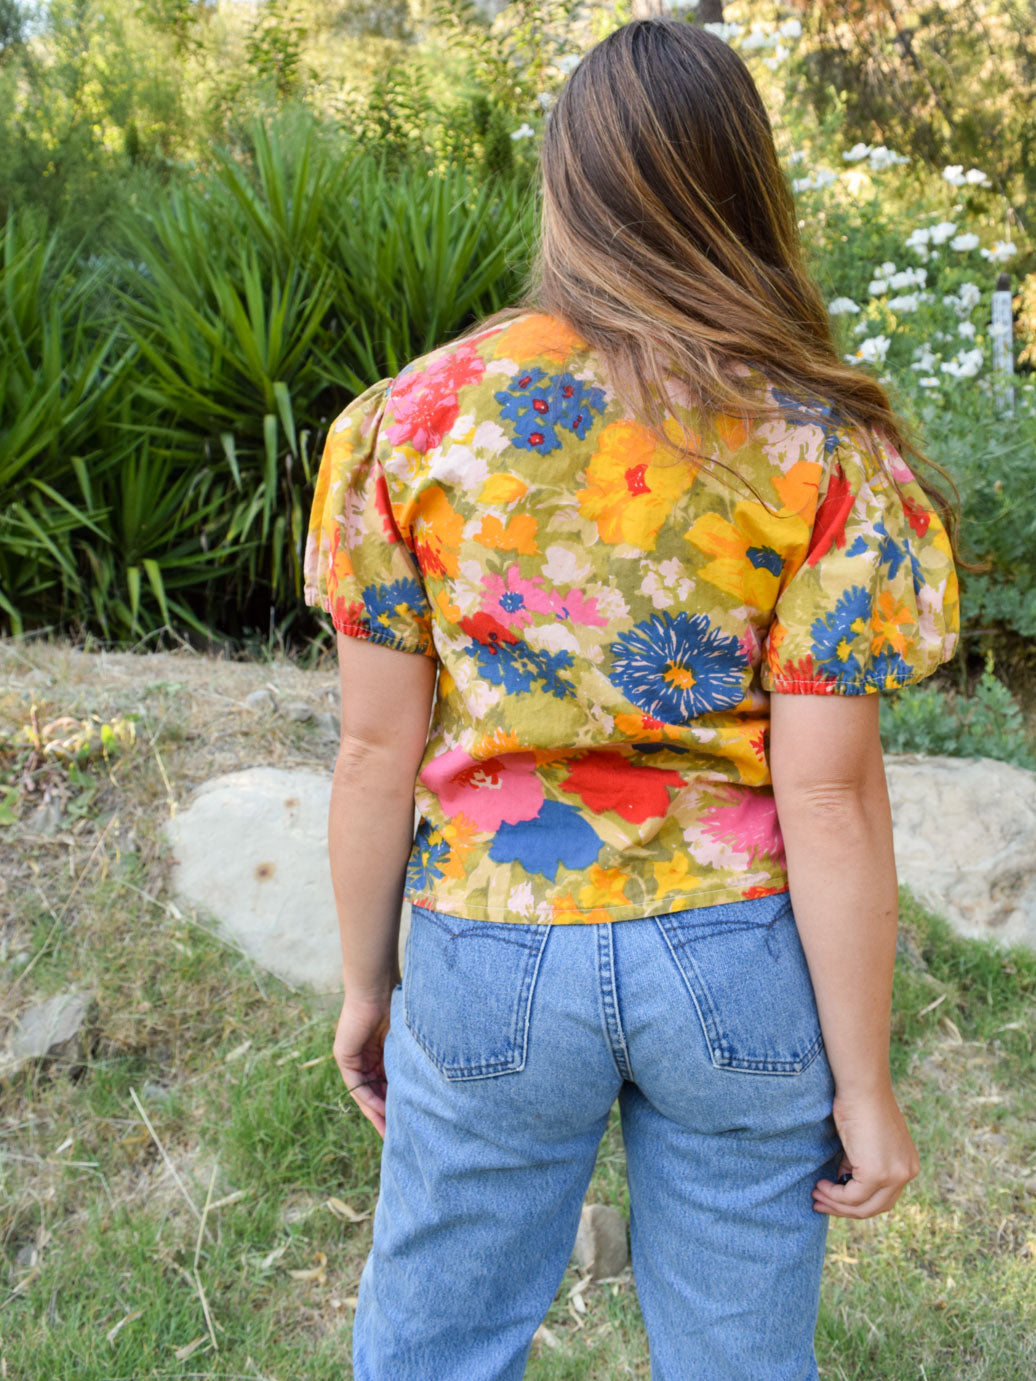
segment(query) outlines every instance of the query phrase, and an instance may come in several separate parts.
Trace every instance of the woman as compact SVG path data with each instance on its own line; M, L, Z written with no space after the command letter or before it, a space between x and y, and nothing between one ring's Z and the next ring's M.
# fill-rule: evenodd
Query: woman
M305 564L307 600L332 614L341 666L343 724L328 827L346 987L334 1053L356 1103L384 1137L380 1195L354 1325L357 1379L499 1381L522 1376L531 1340L565 1271L608 1110L618 1098L628 1163L633 1264L656 1379L816 1377L813 1337L828 1216L865 1217L890 1210L919 1161L890 1084L888 1050L897 893L875 692L920 680L952 655L958 630L954 554L937 505L900 458L907 445L880 385L840 363L823 302L803 270L791 203L763 106L746 68L725 44L691 25L653 19L625 25L588 54L561 93L544 132L542 241L530 300L369 388L333 424L318 481ZM398 920L405 873L412 919L399 983Z

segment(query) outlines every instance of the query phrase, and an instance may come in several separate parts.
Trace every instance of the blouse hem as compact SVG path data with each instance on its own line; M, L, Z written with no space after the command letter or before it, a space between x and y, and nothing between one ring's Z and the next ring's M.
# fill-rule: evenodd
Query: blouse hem
M529 925L549 924L587 924L604 923L597 919L603 912L609 921L652 918L730 901L748 901L764 896L780 894L790 889L787 880L771 887L746 890L735 887L697 889L682 896L672 896L657 900L646 907L634 904L563 910L542 921L535 915L535 903L531 914L523 914L509 907L493 907L465 902L462 911L454 903L406 889L404 896L411 906L431 910L463 920L514 923ZM703 900L706 896L710 899L707 904Z

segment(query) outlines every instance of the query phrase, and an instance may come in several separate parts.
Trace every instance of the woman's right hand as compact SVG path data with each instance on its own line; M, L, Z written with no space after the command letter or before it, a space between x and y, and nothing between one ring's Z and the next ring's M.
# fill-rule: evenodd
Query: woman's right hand
M852 1178L842 1185L823 1178L813 1189L814 1209L831 1215L862 1219L886 1212L892 1208L906 1184L920 1172L919 1157L891 1087L889 1083L875 1092L859 1095L836 1093L833 1100L833 1118L844 1150L837 1174L851 1173Z

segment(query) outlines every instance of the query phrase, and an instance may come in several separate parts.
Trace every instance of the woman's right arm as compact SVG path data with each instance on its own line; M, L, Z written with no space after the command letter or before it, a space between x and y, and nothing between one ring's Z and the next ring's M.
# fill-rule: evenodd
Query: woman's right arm
M853 1173L847 1185L820 1180L813 1193L816 1210L861 1219L889 1210L919 1167L918 1155L892 1091L889 1067L891 996L898 918L898 900L890 809L878 730L879 698L877 693L854 696L775 694L771 694L770 765L777 811L786 850L791 901L815 993L826 1052L835 1082L833 1116L845 1152L840 1170Z

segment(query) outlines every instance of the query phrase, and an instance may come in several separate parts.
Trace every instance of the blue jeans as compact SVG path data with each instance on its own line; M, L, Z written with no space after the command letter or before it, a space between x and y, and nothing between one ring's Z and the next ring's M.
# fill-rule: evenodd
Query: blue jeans
M618 1097L627 1160L634 1278L649 1339L652 1381L806 1381L817 1376L813 1345L828 1219L812 1208L811 1189L821 1175L834 1176L841 1148L831 1115L834 1086L820 1031L814 995L787 893L614 923L535 925L467 921L415 907L385 1046L387 1125L371 1251L362 1274L353 1334L356 1381L515 1381L523 1375L533 1334L556 1294L572 1251L581 1209L611 1107Z

